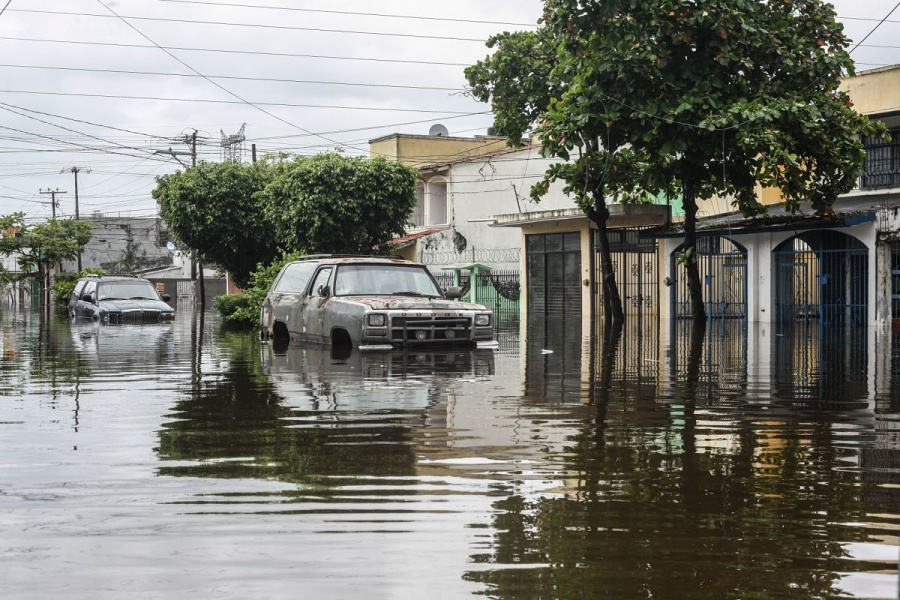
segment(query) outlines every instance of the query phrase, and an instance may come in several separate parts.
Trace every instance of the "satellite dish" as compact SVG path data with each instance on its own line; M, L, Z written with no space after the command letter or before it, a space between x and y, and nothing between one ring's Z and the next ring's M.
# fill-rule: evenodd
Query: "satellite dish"
M439 124L434 124L429 130L429 136L439 137L448 136L449 132L445 125Z
M170 241L166 243L167 250L171 252L175 250L175 244L171 241Z

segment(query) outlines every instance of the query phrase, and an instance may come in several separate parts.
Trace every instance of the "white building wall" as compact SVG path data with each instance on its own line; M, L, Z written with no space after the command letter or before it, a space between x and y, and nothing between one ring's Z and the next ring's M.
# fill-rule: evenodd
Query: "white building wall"
M575 207L574 199L563 194L560 181L553 185L539 204L530 199L530 187L540 180L554 160L541 158L538 147L457 164L451 167L448 176L450 184L450 221L448 230L428 237L419 244L419 259L432 264L450 264L478 259L498 269L519 269L517 256L521 247L521 234L518 229L490 227L493 215L531 212ZM458 248L462 248L462 254L457 253Z
M782 231L778 232L725 236L746 248L748 253L747 282L747 300L748 320L752 323L766 323L775 320L776 288L773 251L783 242L793 237L802 231ZM876 243L877 233L874 221L836 230L856 238L869 248L868 257L869 268L868 285L870 323L884 326L886 317L884 311L878 307L885 302L878 302L879 296ZM673 262L672 253L682 242L682 238L667 238L660 240L664 253L664 272L660 275L664 277L671 273ZM661 286L661 317L671 318L671 308L675 286ZM685 277L683 269L679 267L676 272L678 278Z

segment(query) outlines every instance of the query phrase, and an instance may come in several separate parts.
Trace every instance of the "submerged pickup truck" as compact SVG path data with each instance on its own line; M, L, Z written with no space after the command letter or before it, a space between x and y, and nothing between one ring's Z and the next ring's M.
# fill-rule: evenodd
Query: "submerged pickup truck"
M393 257L309 256L288 264L280 271L264 301L260 317L261 338L284 342L297 340L337 346L352 346L363 350L416 346L459 345L485 347L494 347L494 317L491 310L481 305L457 301L459 290L451 287L445 294L425 265Z

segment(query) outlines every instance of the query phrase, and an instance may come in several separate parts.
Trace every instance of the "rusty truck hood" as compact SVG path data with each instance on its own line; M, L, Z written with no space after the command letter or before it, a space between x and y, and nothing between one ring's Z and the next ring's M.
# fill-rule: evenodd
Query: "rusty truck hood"
M487 310L483 305L440 298L434 298L399 296L336 296L333 300L356 303L366 306L373 310L456 310L483 311Z

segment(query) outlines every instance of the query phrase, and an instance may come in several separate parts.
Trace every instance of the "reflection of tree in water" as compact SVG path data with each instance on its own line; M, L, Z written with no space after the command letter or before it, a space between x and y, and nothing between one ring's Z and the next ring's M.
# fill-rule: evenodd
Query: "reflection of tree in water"
M863 567L859 563L840 560L846 556L840 543L865 539L863 530L838 523L858 520L862 512L854 475L836 470L837 457L826 447L801 448L795 439L764 466L755 463L752 441L736 455L668 454L647 436L618 426L594 433L588 428L576 441L570 467L579 473L579 483L570 498L524 502L520 496L497 502L495 552L474 557L477 562L539 566L532 569L499 569L469 572L468 579L489 583L491 596L502 598L587 598L591 597L696 598L765 598L781 594L801 598L834 596L838 573Z
M200 384L178 401L170 416L173 420L165 424L160 432L159 457L165 461L188 461L192 464L159 467L160 474L171 476L277 479L285 481L306 481L319 476L383 476L412 474L416 457L412 450L410 428L396 426L389 414L360 421L350 426L351 414L344 421L333 419L326 413L291 409L262 370L259 343L250 336L232 335L220 342L219 347L228 351L227 369L221 373L203 376ZM315 396L307 399L328 401L333 394L324 381L316 386Z
M821 422L787 427L780 423L741 426L732 419L718 424L699 421L694 408L698 399L707 397L698 367L702 355L702 334L693 338L684 374L687 380L677 387L667 423L661 424L656 413L634 412L602 385L595 387L597 419L585 422L558 460L570 483L563 498L528 499L518 495L495 503L494 537L492 550L472 557L485 568L471 570L465 578L488 585L487 595L498 598L712 598L829 597L840 594L839 573L883 569L883 565L851 560L842 543L867 540L867 530L852 524L866 521L866 515L879 509L863 501L871 485L861 484L859 474L843 468L854 449L843 448L832 422ZM609 382L611 361L600 360L599 379ZM615 331L603 341L617 345ZM715 442L731 434L728 445Z

